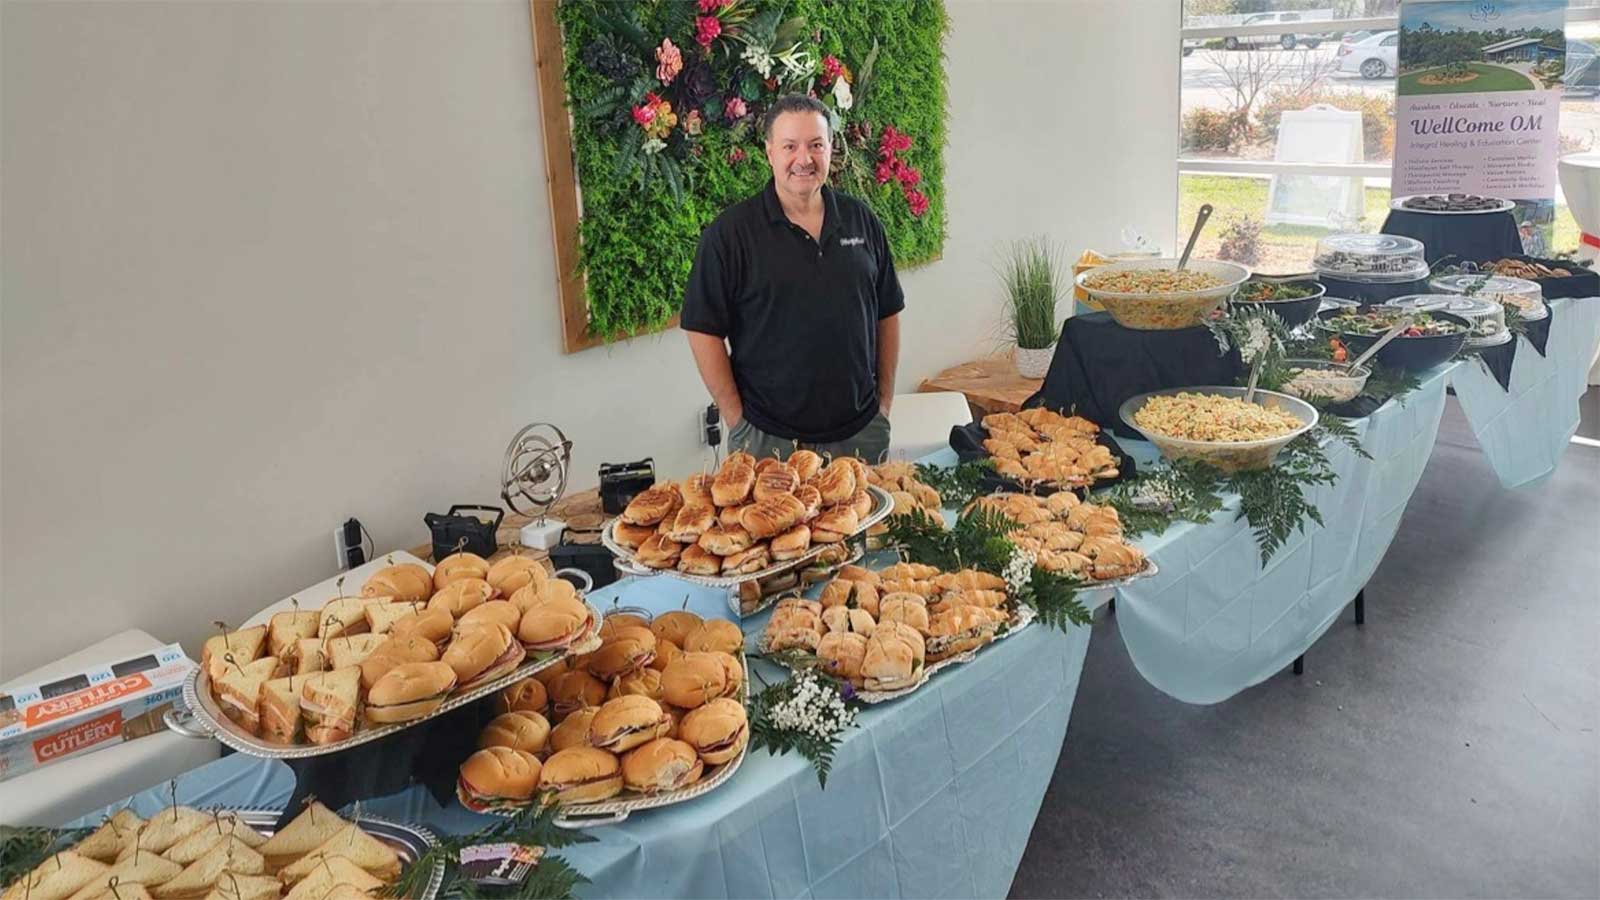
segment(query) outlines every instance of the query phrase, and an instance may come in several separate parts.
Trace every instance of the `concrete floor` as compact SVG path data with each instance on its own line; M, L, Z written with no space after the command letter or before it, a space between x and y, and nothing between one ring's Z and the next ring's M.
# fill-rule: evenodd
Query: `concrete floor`
M1554 478L1536 489L1502 491L1452 400L1431 460L1388 555L1367 588L1367 625L1357 629L1347 613L1307 654L1304 676L1284 672L1220 705L1201 707L1180 703L1152 689L1133 668L1110 617L1097 622L1064 749L1011 891L1019 897L1600 897L1600 554L1600 450L1573 444ZM1585 397L1583 434L1600 434L1600 391Z

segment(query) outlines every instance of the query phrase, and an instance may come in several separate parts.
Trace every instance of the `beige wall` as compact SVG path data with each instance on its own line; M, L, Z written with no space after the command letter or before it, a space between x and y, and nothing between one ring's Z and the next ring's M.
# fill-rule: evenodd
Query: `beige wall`
M354 514L386 549L423 540L422 513L459 501L493 501L504 442L526 421L555 420L574 438L578 486L592 485L597 463L653 455L669 474L699 460L691 416L706 401L678 332L566 357L561 354L526 5L521 2L244 3L4 3L3 36L3 267L0 369L0 676L11 676L127 626L194 644L217 617L232 621L333 573L331 529ZM1069 249L1114 242L1122 224L1136 224L1170 245L1174 214L1178 3L1165 0L989 4L950 0L949 241L942 261L904 276L908 297L901 388L996 344L993 248L1028 231L1046 231Z

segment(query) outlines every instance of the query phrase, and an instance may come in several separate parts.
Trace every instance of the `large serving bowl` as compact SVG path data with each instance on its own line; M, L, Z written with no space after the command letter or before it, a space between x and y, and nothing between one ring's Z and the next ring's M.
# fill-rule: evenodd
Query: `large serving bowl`
M1236 308L1261 308L1270 310L1278 315L1291 330L1307 323L1316 315L1327 287L1316 281L1308 279L1278 281L1256 277L1245 282L1234 296L1232 302ZM1301 297L1252 300L1247 298L1254 290L1280 290L1291 286L1311 290L1311 294Z
M1451 334L1398 337L1378 351L1374 361L1387 366L1414 372L1426 371L1449 360L1459 353L1473 332L1473 323L1462 317L1439 311L1430 311L1430 317L1454 322L1460 327L1460 331ZM1320 332L1339 339L1346 347L1352 357L1358 356L1373 345L1383 334L1364 334L1340 330L1328 321L1343 310L1323 310L1318 314L1316 326ZM1359 310L1368 311L1384 307L1362 306Z
M1211 260L1191 260L1185 269L1221 279L1219 285L1202 289L1173 292L1124 291L1093 287L1088 281L1100 280L1122 273L1134 273L1156 269L1173 270L1177 268L1177 258L1123 261L1095 267L1077 275L1076 285L1107 310L1116 321L1125 327L1140 330L1173 330L1201 325L1206 317L1232 295L1251 274L1248 268L1231 262Z
M1258 389L1253 400L1258 405L1285 410L1301 421L1301 427L1281 435L1253 441L1195 441L1145 429L1136 423L1135 416L1151 398L1188 393L1206 394L1243 399L1247 388L1228 386L1197 386L1159 390L1131 397L1120 406L1119 415L1123 422L1155 445L1168 460L1192 459L1204 462L1226 472L1269 468L1284 446L1317 425L1319 414L1312 405L1294 396Z

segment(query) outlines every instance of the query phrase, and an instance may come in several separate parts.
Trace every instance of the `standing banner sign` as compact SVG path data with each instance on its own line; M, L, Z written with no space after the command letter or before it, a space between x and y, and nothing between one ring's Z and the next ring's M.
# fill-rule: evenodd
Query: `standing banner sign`
M1513 200L1526 252L1540 256L1550 242L1557 182L1558 120L1566 46L1564 32L1567 0L1405 0L1401 3L1396 114L1397 132L1392 175L1392 195L1397 198L1416 194L1465 193Z

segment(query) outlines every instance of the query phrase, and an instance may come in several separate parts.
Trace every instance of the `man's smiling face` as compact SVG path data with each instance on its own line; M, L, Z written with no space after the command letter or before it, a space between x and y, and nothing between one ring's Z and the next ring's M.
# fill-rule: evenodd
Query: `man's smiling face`
M796 199L807 199L818 192L827 179L832 151L828 123L825 117L815 112L801 111L783 113L773 122L766 145L767 156L778 188Z

